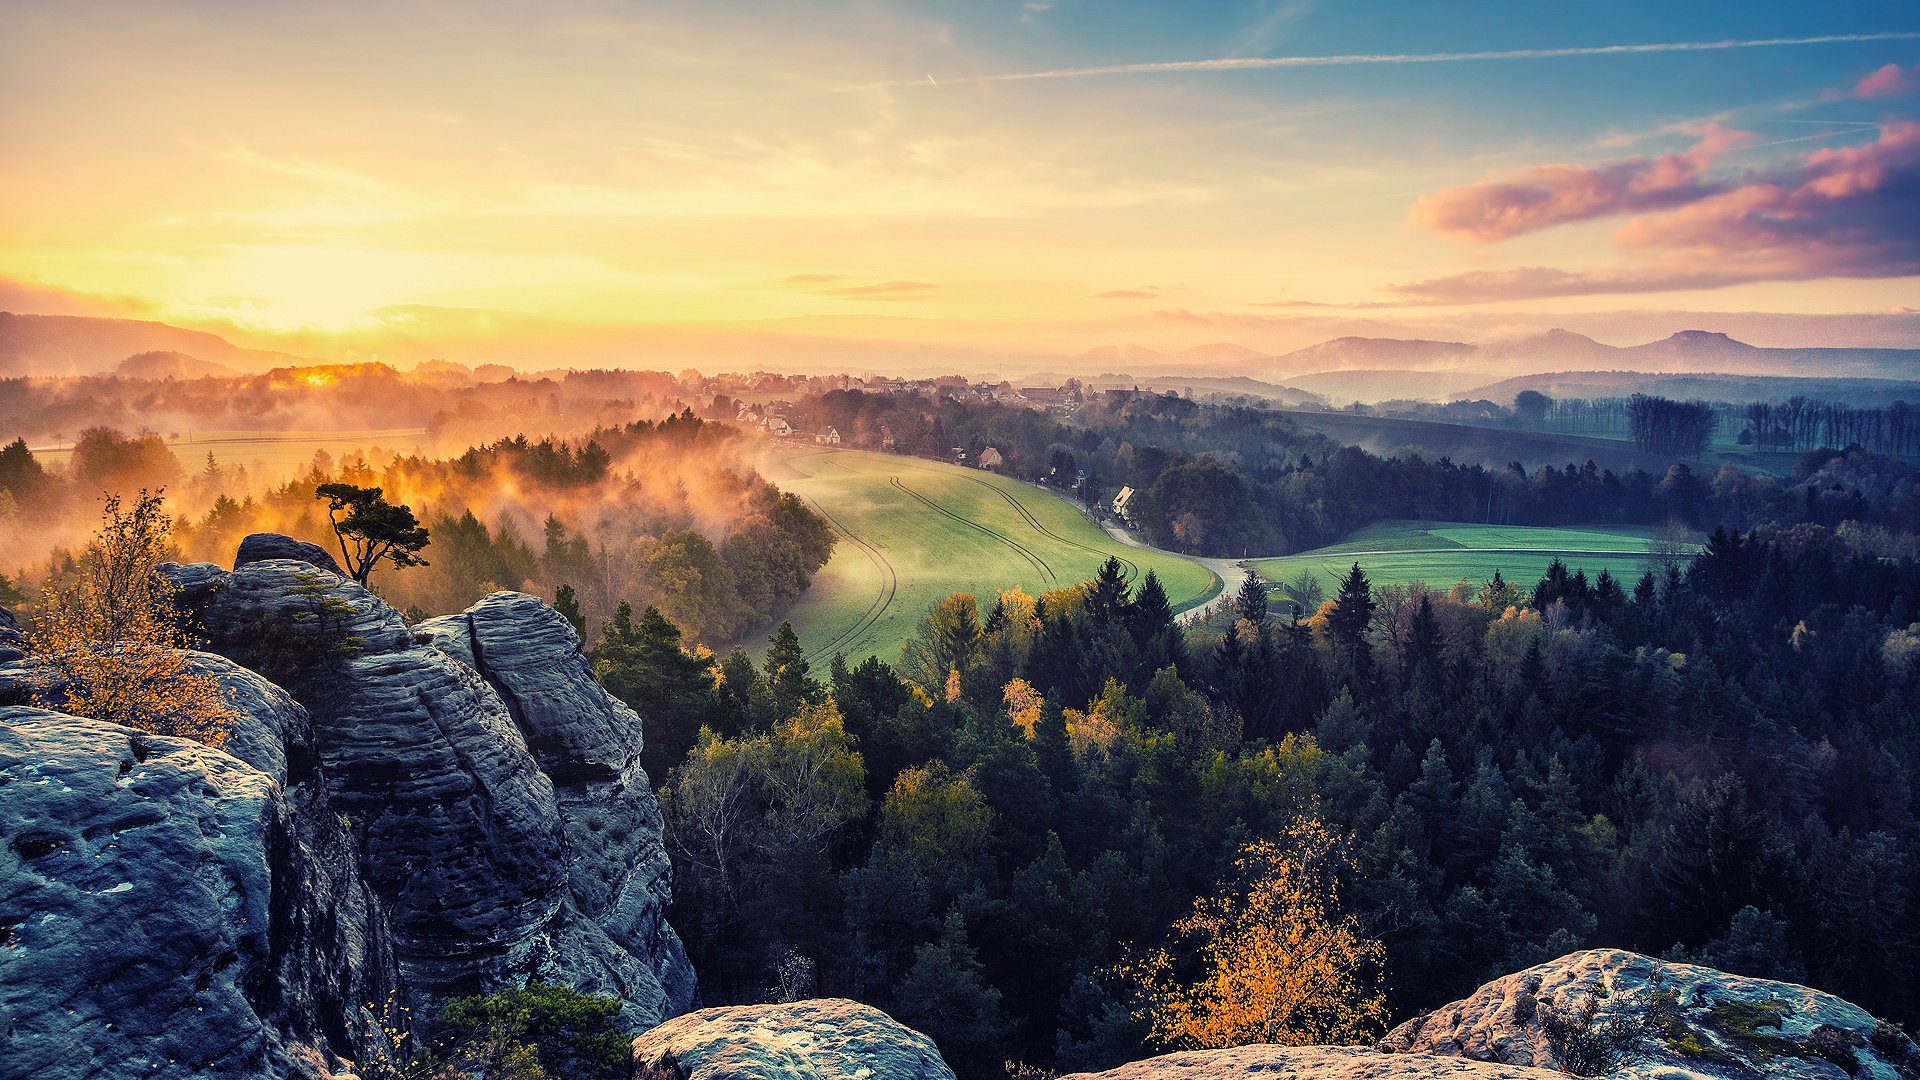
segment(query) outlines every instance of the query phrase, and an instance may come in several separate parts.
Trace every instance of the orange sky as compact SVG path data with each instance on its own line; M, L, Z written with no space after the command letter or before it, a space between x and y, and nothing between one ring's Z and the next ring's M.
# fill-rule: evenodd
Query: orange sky
M1251 5L1219 18L1148 6L1107 18L1069 4L636 5L569 3L13 5L0 14L0 302L0 307L122 314L217 329L240 341L335 355L420 354L551 362L579 343L684 341L693 356L717 335L756 337L776 362L789 336L898 340L941 350L1038 355L1132 341L1165 349L1227 339L1274 351L1345 332L1499 334L1563 323L1628 337L1680 329L1671 313L1766 313L1779 343L1848 333L1845 318L1782 323L1779 314L1876 314L1853 335L1882 345L1920 336L1899 310L1920 304L1909 236L1878 244L1843 238L1813 261L1714 208L1765 185L1833 183L1817 155L1855 148L1873 156L1849 176L1914 168L1898 132L1916 105L1901 80L1920 52L1903 25L1662 26L1656 5L1624 38L1645 41L1846 33L1873 39L1630 58L1516 59L1080 74L1098 64L1525 46L1495 11L1456 41L1394 38L1314 3ZM1839 233L1889 211L1870 200L1770 209ZM1505 220L1545 199L1548 217L1511 228L1462 225L1439 211ZM1634 238L1681 216L1699 224L1685 246ZM1581 26L1540 28L1538 45L1600 44ZM1640 85L1678 71L1670 89Z

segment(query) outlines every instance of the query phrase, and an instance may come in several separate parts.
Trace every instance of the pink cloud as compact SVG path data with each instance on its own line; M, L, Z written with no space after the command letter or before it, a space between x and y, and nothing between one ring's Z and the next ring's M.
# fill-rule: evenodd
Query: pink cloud
M1909 73L1898 65L1890 63L1865 76L1853 87L1852 96L1867 99L1908 96L1920 90L1920 64Z
M1666 209L1693 201L1717 189L1700 177L1721 154L1749 143L1754 135L1710 124L1698 130L1699 141L1684 153L1634 157L1600 166L1545 165L1420 197L1411 208L1406 224L1464 242L1487 244L1549 227L1606 216Z
M1583 273L1540 267L1474 272L1393 286L1394 291L1411 299L1444 304L1583 294L1649 292L1715 287L1746 282L1841 277L1878 278L1920 275L1920 122L1910 121L1883 126L1875 143L1816 151L1790 163L1706 190L1681 204L1633 216L1614 234L1614 243L1633 265Z

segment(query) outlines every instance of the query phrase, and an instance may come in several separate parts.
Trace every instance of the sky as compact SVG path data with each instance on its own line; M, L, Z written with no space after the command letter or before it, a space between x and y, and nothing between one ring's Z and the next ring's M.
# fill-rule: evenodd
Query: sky
M965 356L1050 357L1108 344L1173 349L1224 341L1274 353L1345 333L1485 339L1567 326L1620 345L1695 326L1764 344L1920 345L1920 4L1765 3L1122 3L1085 0L797 3L423 0L0 3L0 310L147 318L219 332L240 343L327 357L631 363L912 364Z

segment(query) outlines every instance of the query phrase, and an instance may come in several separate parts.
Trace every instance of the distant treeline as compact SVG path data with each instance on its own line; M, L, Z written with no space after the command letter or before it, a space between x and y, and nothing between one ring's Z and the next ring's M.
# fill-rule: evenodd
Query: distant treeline
M153 379L99 376L0 379L0 437L23 436L33 444L66 442L86 428L100 426L129 431L145 428L168 434L214 430L267 431L420 428L456 446L519 431L573 435L664 409L679 393L675 377L661 372L593 371L483 379L455 364L432 364L404 373L383 364L365 363L278 369L264 374L186 379Z
M1750 434L1754 445L1759 449L1801 451L1821 446L1858 445L1878 453L1920 455L1920 409L1899 401L1885 407L1851 407L1845 404L1795 396L1782 403L1754 403L1746 405L1743 418L1749 426L1743 432L1743 438Z
M1704 454L1718 421L1713 405L1703 401L1681 401L1645 394L1634 394L1626 402L1628 429L1634 443L1642 452L1697 459Z
M83 529L98 517L98 494L166 487L181 558L228 563L241 537L255 531L278 531L333 548L335 541L314 487L332 481L381 487L391 501L410 504L431 532L427 566L379 573L373 582L394 606L433 615L461 609L491 591L513 588L556 600L563 585L589 631L613 617L622 601L657 606L701 641L725 645L776 619L800 595L831 551L833 536L822 518L760 477L747 462L749 447L736 429L684 413L601 428L578 440L516 436L475 447L456 457L350 455L338 461L321 451L299 477L268 485L250 484L241 471L212 459L189 475L160 438L94 427L83 433L65 473L45 469L21 440L0 450L0 539ZM72 560L58 550L45 566L6 565L8 574L56 577ZM9 541L0 548L25 560L24 548Z
M1704 530L1720 524L1746 529L1765 521L1864 522L1909 531L1920 527L1920 468L1860 449L1809 452L1791 476L1782 479L1725 467L1707 476L1680 462L1658 475L1636 469L1621 476L1590 462L1490 469L1408 451L1382 457L1305 430L1287 417L1251 407L1197 403L1171 395L1111 391L1095 396L1070 420L1010 405L835 390L802 402L795 411L803 429L834 426L849 444L948 459L960 447L972 462L990 445L1002 455L1001 472L1063 488L1077 488L1093 506L1105 505L1122 485L1135 489L1127 513L1154 543L1187 552L1231 556L1297 551L1328 544L1375 520L1400 518L1539 525L1684 523ZM1703 420L1667 422L1675 438L1697 436Z

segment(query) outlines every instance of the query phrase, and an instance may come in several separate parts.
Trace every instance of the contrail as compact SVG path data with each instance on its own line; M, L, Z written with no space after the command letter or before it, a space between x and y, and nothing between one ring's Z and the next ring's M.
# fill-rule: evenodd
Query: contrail
M948 83L981 83L1141 74L1227 71L1382 64L1414 64L1650 54L1886 41L1920 40L1920 32L1884 32L1787 38L1657 43L1493 51L1410 54L1354 54L1315 56L1261 57L1139 63L951 78Z

